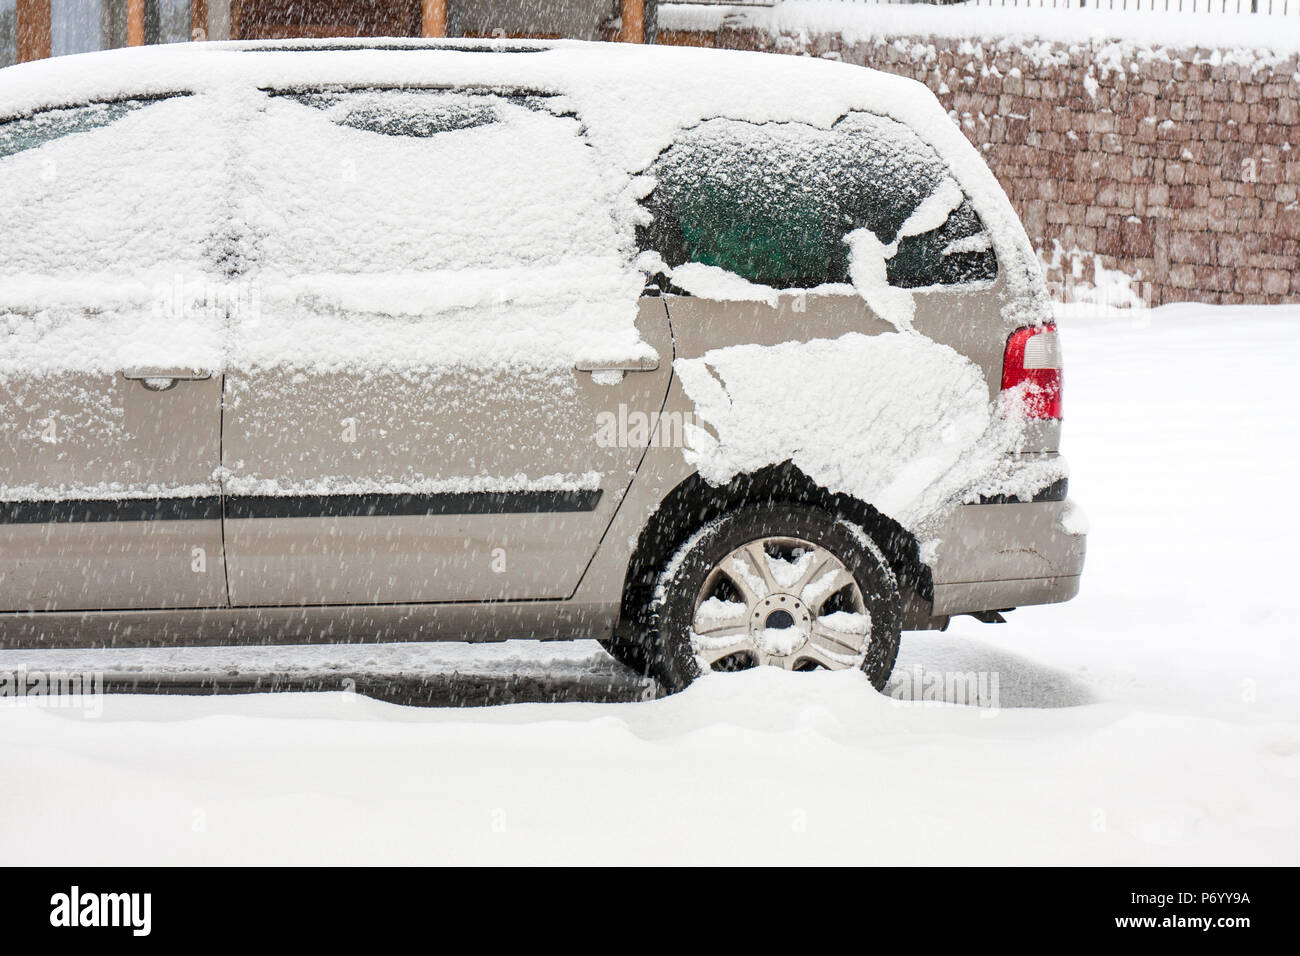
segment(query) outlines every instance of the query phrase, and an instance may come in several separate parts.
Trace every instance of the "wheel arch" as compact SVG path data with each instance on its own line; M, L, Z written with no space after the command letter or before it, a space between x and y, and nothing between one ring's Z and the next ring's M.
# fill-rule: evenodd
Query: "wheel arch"
M933 592L929 567L920 560L918 540L898 523L869 504L851 496L827 491L789 461L737 477L725 485L712 486L696 471L666 494L639 534L626 570L619 619L629 622L648 603L662 569L690 535L716 517L746 505L773 502L811 506L860 525L881 548L902 589L910 590L925 600L932 600Z

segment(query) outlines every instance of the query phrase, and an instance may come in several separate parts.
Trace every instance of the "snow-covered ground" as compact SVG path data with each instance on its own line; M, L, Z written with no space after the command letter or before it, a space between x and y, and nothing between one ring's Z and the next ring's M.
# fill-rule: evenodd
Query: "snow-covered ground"
M413 708L348 693L107 696L98 720L72 709L0 702L0 863L468 862L1225 863L1300 864L1300 644L1291 611L1300 523L1293 497L1300 398L1300 307L1230 308L1179 306L1123 317L1072 314L1066 327L1066 450L1072 462L1072 492L1092 517L1088 564L1081 596L1067 605L1019 610L999 627L958 619L945 634L906 634L890 695L876 695L855 672L804 674L765 670L707 678L679 696L659 698L589 644L368 647L251 650L0 652L0 669L92 667L143 682L275 678L438 683L451 671L477 688L548 675L586 702L473 708ZM928 702L926 677L974 673L996 708Z

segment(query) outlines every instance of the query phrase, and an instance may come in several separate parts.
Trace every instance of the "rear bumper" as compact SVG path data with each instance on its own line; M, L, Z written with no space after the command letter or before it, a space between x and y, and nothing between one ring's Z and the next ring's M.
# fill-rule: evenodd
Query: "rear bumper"
M1077 595L1086 552L1086 531L1081 510L1070 500L1021 502L1000 500L958 507L943 526L933 571L933 615L948 615L1066 601Z

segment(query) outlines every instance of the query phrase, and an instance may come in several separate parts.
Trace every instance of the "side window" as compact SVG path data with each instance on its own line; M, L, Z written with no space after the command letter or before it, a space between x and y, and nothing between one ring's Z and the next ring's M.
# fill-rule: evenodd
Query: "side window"
M89 105L47 110L25 117L0 122L0 158L39 147L60 138L110 125L129 113L157 101L151 99L93 103Z
M377 89L267 91L268 108L257 115L244 150L243 184L254 200L247 227L256 238L256 258L267 271L293 275L326 272L345 275L475 269L494 270L484 294L514 297L516 289L499 270L564 267L585 257L606 257L629 250L631 237L615 223L616 184L601 165L565 97L475 90Z
M887 262L886 273L889 283L897 287L912 288L936 285L954 285L996 278L997 264L990 237L968 199L964 199L939 228L898 239L898 252Z
M272 95L285 97L324 112L329 119L338 125L390 136L428 138L441 134L487 126L506 121L505 107L516 106L561 115L572 116L563 106L563 98L556 96L524 95L510 96L498 94L447 90L428 90L372 89L340 92L325 91L277 92Z
M173 277L212 269L211 239L229 213L226 139L203 95L178 94L156 98L141 97L64 107L0 121L0 226L5 234L0 246L0 298L11 299L4 278L17 275L90 274L123 283L129 278L153 285L171 282Z
M968 199L961 194L932 150L901 123L857 112L826 130L799 123L752 123L722 119L709 120L683 132L648 171L657 185L643 202L652 219L638 230L639 247L658 252L670 267L693 261L726 269L750 281L780 288L802 288L849 281L849 249L844 238L856 229L868 228L885 244L898 244L886 267L890 284L910 288L940 284L956 284L995 277L997 267L990 240ZM934 203L954 199L946 208Z

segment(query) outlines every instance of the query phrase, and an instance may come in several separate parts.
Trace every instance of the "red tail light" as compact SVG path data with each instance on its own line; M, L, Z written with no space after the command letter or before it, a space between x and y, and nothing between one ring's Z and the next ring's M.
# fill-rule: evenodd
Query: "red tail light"
M1029 383L1025 393L1024 406L1026 417L1038 419L1062 419L1062 365L1057 329L1053 323L1041 326L1020 328L1010 336L1005 349L1002 387L1004 391Z

